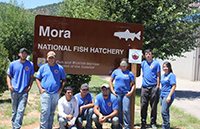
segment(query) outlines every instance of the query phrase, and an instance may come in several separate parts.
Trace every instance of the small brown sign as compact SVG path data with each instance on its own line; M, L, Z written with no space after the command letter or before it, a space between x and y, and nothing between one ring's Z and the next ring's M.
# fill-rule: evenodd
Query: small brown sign
M35 70L36 72L40 66L46 62L46 53L51 50L55 51L57 63L61 64L64 68L67 74L75 74L98 75L108 75L109 72L113 67L115 60L119 58L128 58L128 49L137 49L142 50L143 29L143 25L139 24L126 23L114 22L91 20L62 17L51 16L41 15L37 15L35 19L34 46L33 44L33 59Z

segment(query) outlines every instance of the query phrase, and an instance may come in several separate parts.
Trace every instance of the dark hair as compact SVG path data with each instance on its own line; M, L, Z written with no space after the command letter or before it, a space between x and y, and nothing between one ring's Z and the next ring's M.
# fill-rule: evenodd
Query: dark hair
M124 61L126 61L128 64L128 59L127 58L123 58L122 57L121 62Z
M172 72L173 74L172 68L170 62L167 61L163 63L163 67L164 65L165 64L168 68L169 72Z
M67 90L72 90L73 92L73 88L70 86L66 86L68 87L64 87L64 92L65 94Z
M152 50L151 49L147 49L146 48L145 53L152 53L153 54Z

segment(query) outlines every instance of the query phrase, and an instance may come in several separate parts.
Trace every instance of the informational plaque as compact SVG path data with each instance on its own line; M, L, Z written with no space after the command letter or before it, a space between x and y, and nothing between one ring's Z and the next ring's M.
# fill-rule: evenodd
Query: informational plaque
M129 55L128 59L129 63L141 64L142 60L142 50L133 49L129 49Z
M40 66L46 63L46 55L48 51L55 51L56 55L56 62L63 66L67 74L75 74L98 75L108 75L110 70L114 68L115 60L119 58L128 58L129 49L135 49L142 50L143 29L143 25L139 24L127 23L113 22L93 20L80 19L74 18L61 17L42 15L37 15L35 19L34 43L33 48L33 59L35 70L36 72Z

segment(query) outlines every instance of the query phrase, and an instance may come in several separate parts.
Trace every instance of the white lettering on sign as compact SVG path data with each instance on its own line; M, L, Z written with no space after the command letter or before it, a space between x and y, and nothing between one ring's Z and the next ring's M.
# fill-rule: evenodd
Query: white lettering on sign
M88 53L106 54L112 54L123 55L124 49L120 49L104 48L88 47L80 46L68 46L64 45L50 44L38 44L38 49L45 50L63 51L75 52ZM70 48L72 47L72 49Z
M71 38L71 32L68 30L61 30L53 29L51 30L50 26L48 26L44 29L43 25L42 27L41 25L39 28L39 36L50 37L50 36L56 38L56 37L63 38L61 37L67 38Z
M90 52L93 53L97 53L110 54L117 54L122 55L124 51L123 49L116 49L102 48L98 48L90 47Z
M70 48L70 46L60 45L44 44L38 44L38 49L47 50L54 50L67 51L72 51Z
M88 52L88 47L78 46L74 46L73 49L73 51L82 52Z

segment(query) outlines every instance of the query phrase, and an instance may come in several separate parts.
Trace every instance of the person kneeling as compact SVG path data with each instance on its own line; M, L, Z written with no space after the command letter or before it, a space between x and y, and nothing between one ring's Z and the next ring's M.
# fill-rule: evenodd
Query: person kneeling
M98 129L102 129L102 125L104 122L108 122L112 123L112 129L118 129L119 125L119 118L117 117L118 113L118 102L116 96L111 93L110 92L109 85L107 84L103 84L101 87L101 93L96 96L95 104L94 105L94 113L92 117L92 118L94 121L97 128ZM98 110L100 107L100 111Z
M76 122L77 117L79 113L78 101L76 97L73 96L73 91L72 87L68 86L69 87L65 87L64 90L65 96L61 97L58 102L58 119L60 127L60 129L77 129L75 122Z

